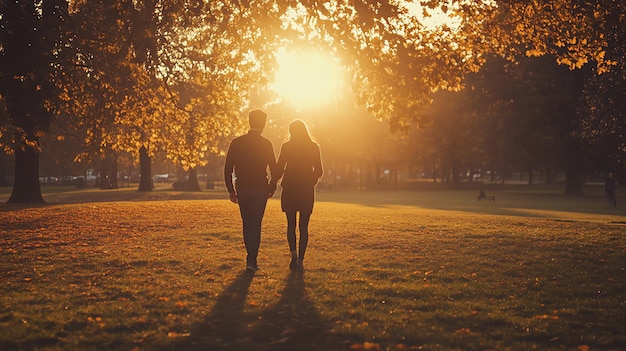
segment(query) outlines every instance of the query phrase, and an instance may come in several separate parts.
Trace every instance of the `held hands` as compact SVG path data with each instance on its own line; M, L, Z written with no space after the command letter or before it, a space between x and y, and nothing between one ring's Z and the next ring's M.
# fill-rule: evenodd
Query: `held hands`
M270 185L268 189L267 196L268 199L272 197L275 193L276 189L276 185ZM238 202L238 197L236 192L231 192L230 194L229 192L230 201L233 203L237 204Z

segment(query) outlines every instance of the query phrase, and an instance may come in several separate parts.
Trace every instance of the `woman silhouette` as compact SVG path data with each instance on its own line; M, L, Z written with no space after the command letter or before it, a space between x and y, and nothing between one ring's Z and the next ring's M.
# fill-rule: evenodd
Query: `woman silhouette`
M281 210L286 213L287 223L287 239L292 258L290 264L290 269L303 269L303 261L308 242L308 226L315 198L315 186L323 173L320 148L312 139L305 123L300 120L295 120L289 124L289 140L282 144L277 165L279 174L276 178L272 177L272 181L282 179ZM300 215L298 225L300 236L298 251L296 251L296 216L299 211Z

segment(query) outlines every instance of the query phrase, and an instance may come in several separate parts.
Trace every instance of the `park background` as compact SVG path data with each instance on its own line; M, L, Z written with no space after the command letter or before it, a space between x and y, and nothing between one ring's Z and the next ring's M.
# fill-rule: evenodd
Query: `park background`
M529 350L625 350L624 287L625 241L623 187L618 187L618 208L609 208L602 184L610 171L625 185L625 4L621 1L475 1L453 0L395 1L347 1L39 0L0 2L0 198L0 284L0 348L10 350L112 349L129 350L223 349L228 350ZM243 274L241 229L237 210L221 186L223 155L230 139L247 131L247 111L260 106L270 115L265 133L278 149L291 119L303 119L321 146L325 168L311 225L312 238L304 275L287 270L284 220L277 198L270 199L264 223L261 271L255 276ZM478 200L481 188L496 201Z

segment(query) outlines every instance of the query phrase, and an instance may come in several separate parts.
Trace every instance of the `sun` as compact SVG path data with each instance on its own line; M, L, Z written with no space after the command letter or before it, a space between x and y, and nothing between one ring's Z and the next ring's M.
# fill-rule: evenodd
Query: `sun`
M271 88L279 95L281 100L299 109L306 109L331 103L340 95L344 85L344 73L337 59L329 54L313 50L289 50L282 48L277 53L277 60L280 67Z

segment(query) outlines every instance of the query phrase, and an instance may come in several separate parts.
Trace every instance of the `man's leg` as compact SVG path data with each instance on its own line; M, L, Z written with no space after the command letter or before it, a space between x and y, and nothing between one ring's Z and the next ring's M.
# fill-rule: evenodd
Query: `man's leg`
M239 204L243 225L243 230L244 242L247 252L246 265L256 269L257 267L257 259L260 242L262 221L267 201L267 194L264 192L252 191L250 192L245 192L239 196Z

